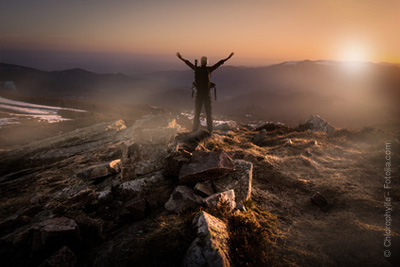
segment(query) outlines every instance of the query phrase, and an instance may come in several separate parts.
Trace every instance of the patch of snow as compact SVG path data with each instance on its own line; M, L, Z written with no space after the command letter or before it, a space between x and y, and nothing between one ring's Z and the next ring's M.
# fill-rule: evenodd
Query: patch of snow
M67 118L64 118L57 113L61 110L66 110L76 112L88 112L84 110L82 110L69 108L65 108L53 106L41 105L34 104L18 101L11 100L1 97L0 98L0 109L14 112L20 114L17 116L30 116L38 119L41 121L46 121L50 123L54 123L60 121L71 120Z
M17 118L0 118L0 129L3 126L11 124L19 124L21 123L17 121Z

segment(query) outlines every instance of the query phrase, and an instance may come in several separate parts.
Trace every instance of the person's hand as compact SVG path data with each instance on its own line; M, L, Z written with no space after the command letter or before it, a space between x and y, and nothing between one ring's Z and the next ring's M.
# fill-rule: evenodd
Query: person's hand
M234 52L233 52L229 55L228 59L232 57L234 54Z
M176 56L180 59L182 59L182 57L180 53L178 52L177 51Z

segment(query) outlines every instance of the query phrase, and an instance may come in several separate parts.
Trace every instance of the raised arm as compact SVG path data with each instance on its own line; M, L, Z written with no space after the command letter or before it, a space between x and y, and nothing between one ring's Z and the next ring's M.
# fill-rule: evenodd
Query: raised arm
M225 62L231 58L234 54L234 52L233 52L226 58L222 60Z
M227 58L221 60L211 67L210 66L210 71L213 71L219 67L232 57L234 55L233 51Z
M179 59L180 59L192 69L195 70L195 68L194 64L193 64L189 61L183 58L179 52L176 54Z

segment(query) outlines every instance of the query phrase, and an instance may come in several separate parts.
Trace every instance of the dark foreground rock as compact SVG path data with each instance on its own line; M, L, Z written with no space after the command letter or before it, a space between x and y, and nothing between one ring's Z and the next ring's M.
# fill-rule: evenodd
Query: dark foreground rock
M41 264L40 263L39 267L72 267L76 266L77 262L77 257L74 252L72 252L66 245L59 250L57 251L50 257Z
M197 214L193 220L193 224L197 229L197 238L192 243L187 252L182 265L187 267L208 266L218 267L225 266L230 266L229 246L228 243L229 235L227 225L219 219L203 211Z

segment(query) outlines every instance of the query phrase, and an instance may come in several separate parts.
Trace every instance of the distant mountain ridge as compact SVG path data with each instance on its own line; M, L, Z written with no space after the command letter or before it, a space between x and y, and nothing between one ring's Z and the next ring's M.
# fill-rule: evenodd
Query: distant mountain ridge
M121 91L133 88L137 80L126 75L120 74L98 74L79 68L70 69L62 71L43 71L27 67L4 63L0 63L0 77L1 81L13 81L17 88L18 92L30 95L36 95L64 97L70 97L89 96L104 91Z
M307 60L285 62L264 67L245 67L223 66L214 72L211 80L217 84L218 99L213 108L216 112L238 116L250 116L257 119L295 121L313 114L319 114L336 123L345 119L350 123L357 120L365 124L371 121L379 121L381 114L390 112L392 118L399 114L398 103L400 99L400 67L386 64L364 63L347 66L345 63L332 61L314 61ZM48 72L11 64L0 63L0 81L13 81L19 93L28 95L81 98L97 101L119 104L139 104L143 103L187 110L193 109L193 100L191 96L191 85L194 79L193 71L189 69L185 71L167 71L131 76L120 74L99 74L79 68Z

